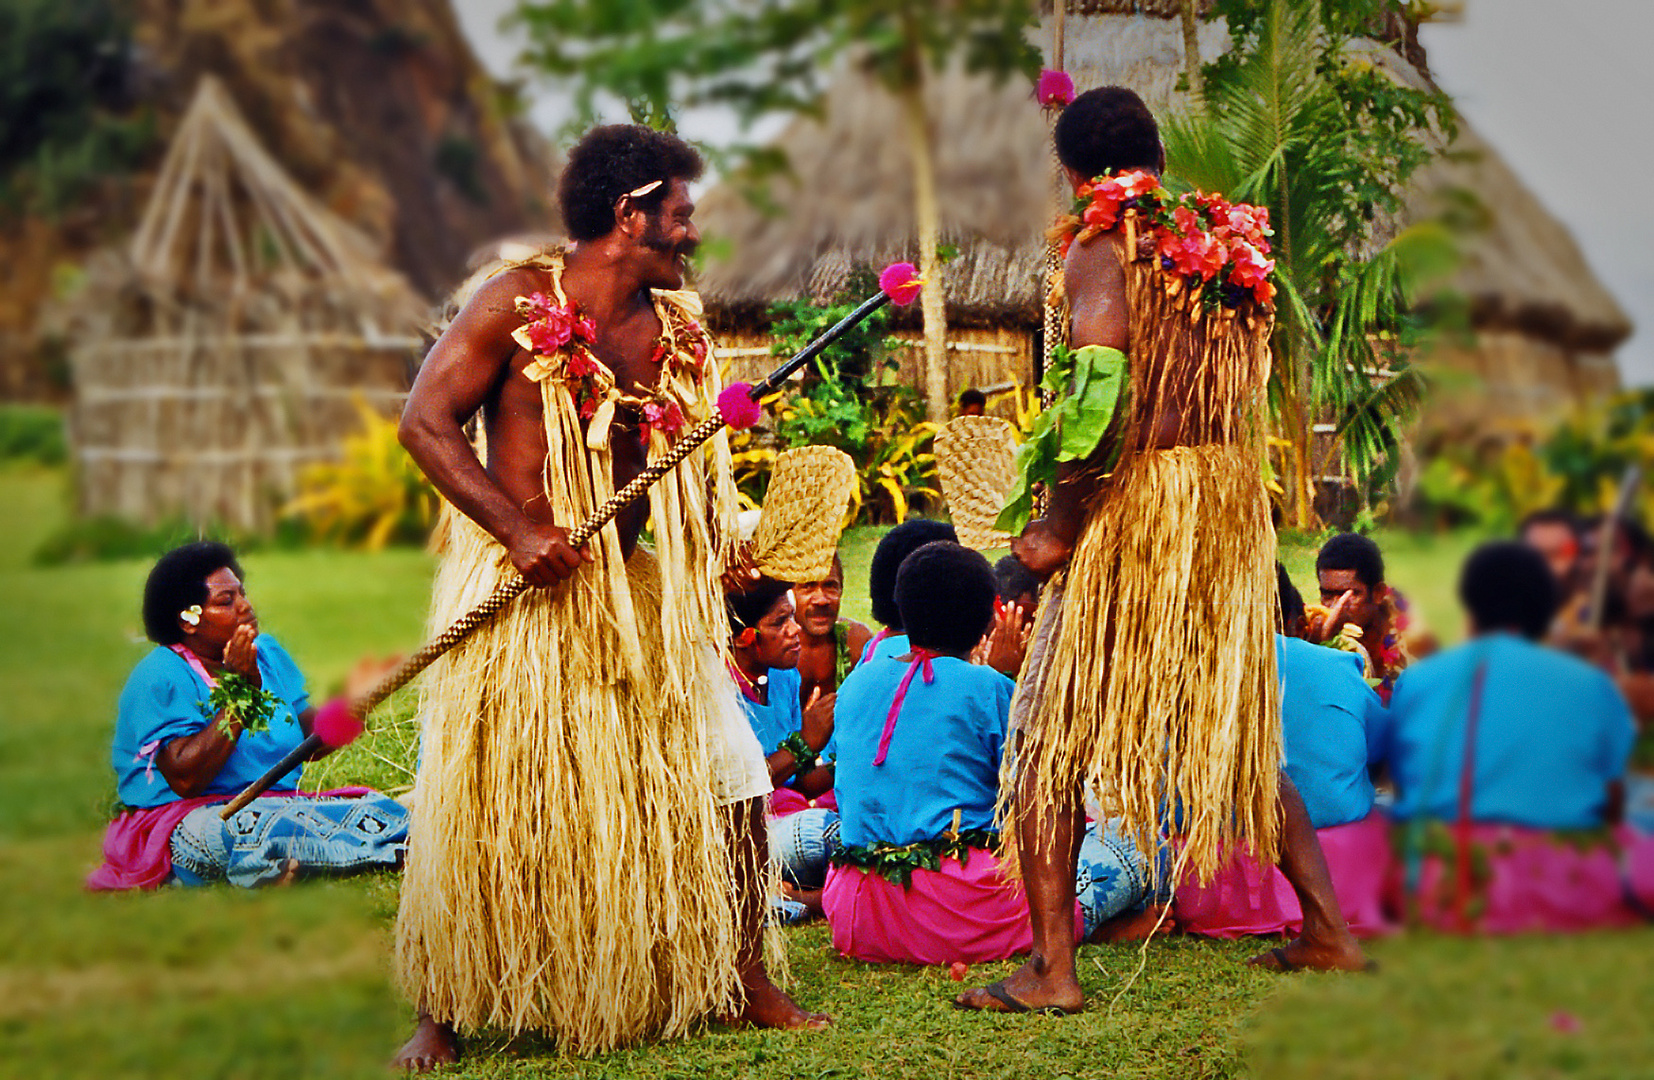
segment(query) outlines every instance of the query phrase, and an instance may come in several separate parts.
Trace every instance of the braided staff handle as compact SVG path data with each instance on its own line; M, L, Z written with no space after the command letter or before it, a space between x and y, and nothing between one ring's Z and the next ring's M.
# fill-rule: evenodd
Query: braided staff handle
M897 267L891 267L881 277L881 292L868 299L755 385L743 389L734 383L720 396L718 410L679 438L661 458L648 466L566 535L569 546L578 549L620 512L727 425L745 427L757 420L757 402L777 390L783 382L844 334L894 298L901 303L912 302L901 298L911 289L916 296L917 284L907 279L893 286L883 283ZM360 721L386 699L478 629L530 586L519 574L499 584L491 595L407 658L370 690L344 705L349 714ZM220 817L225 820L257 798L298 765L327 745L344 745L313 733L267 772L254 781L221 809ZM750 402L750 418L743 424L726 402L731 393ZM906 266L905 278L912 279L912 267Z

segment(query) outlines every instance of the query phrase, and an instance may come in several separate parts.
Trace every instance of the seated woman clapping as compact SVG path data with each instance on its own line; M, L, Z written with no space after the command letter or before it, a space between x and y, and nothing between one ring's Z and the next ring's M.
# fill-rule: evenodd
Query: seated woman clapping
M780 907L789 922L821 913L819 893L826 874L829 850L836 841L838 820L833 799L834 770L833 715L836 694L814 691L807 705L801 702L799 664L801 637L789 583L763 578L725 600L730 622L731 673L740 690L742 709L767 758L774 790L770 795L768 828L770 863L778 868L789 895Z
M837 950L865 961L943 964L997 960L1031 948L1027 903L1022 887L1002 876L998 859L995 813L1014 682L995 668L969 662L994 620L995 578L984 557L955 543L940 540L922 546L902 561L894 588L910 650L898 657L872 658L852 671L840 689L834 729L838 745L837 780L843 849L834 855L822 899ZM1131 843L1101 825L1086 833L1079 863L1079 895L1074 918L1076 938L1108 933L1108 923L1141 911L1150 894L1151 868Z
M217 542L197 542L173 550L159 559L146 581L143 604L145 631L157 646L134 668L121 695L111 752L122 810L106 832L103 864L86 881L91 889L153 888L170 881L191 885L225 880L244 887L279 881L312 872L334 873L400 865L407 841L407 812L395 801L365 788L346 789L317 797L298 793L302 763L277 782L274 789L225 821L219 807L271 768L309 736L315 715L302 674L277 639L261 632L232 549Z

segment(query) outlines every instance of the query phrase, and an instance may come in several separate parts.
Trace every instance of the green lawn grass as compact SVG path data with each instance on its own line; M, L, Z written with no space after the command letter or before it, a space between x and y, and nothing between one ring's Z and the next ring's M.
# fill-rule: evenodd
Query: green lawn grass
M84 894L79 882L94 862L111 788L107 748L116 695L131 665L144 653L137 606L147 563L132 561L35 568L28 555L63 519L62 473L46 469L0 469L0 503L8 507L0 575L0 1077L338 1077L375 1075L412 1020L387 979L398 880L390 874L252 893L222 887L109 897ZM958 987L944 971L871 967L836 957L821 926L787 932L792 971L801 1000L835 1014L837 1027L818 1037L709 1028L693 1039L576 1061L539 1039L472 1039L465 1077L839 1077L1521 1077L1654 1075L1646 1003L1654 997L1653 932L1595 935L1567 941L1466 942L1423 936L1375 944L1384 972L1376 977L1272 976L1240 965L1261 944L1183 940L1082 950L1081 974L1092 1003L1081 1017L1063 1019L966 1016L946 1005ZM369 554L322 550L250 554L244 568L265 628L281 637L321 693L360 656L410 649L422 636L431 560L416 550ZM1423 605L1444 637L1458 635L1452 572L1471 539L1383 536L1393 580ZM372 754L405 755L412 706L403 698L375 737L338 756L314 782L362 780L393 787L406 777ZM856 530L846 538L847 614L866 620L865 570L878 530ZM1301 586L1309 586L1310 547L1295 543L1283 553ZM1003 964L973 968L973 982L1011 971Z

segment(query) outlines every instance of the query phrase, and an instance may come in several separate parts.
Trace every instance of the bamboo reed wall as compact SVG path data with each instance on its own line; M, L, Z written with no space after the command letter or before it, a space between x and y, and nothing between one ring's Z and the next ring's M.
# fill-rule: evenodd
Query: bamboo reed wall
M80 513L152 524L183 516L196 525L254 532L268 530L303 466L336 454L342 441L361 427L360 402L387 415L398 410L416 368L426 306L404 279L385 268L363 236L301 189L266 151L220 83L207 77L176 133L137 231L125 250L105 252L93 259L66 321L74 395L68 418Z

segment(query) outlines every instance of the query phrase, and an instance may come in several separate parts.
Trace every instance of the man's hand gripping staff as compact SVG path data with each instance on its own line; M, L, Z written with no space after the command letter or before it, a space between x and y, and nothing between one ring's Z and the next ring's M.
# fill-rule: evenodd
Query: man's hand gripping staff
M923 285L912 263L894 263L879 275L880 290L754 385L734 382L719 394L716 412L680 437L666 454L650 465L565 536L551 555L575 553L623 509L645 494L651 486L726 426L739 430L753 426L763 414L759 403L840 337L889 302L903 307L917 298ZM254 800L293 768L323 747L336 748L349 744L364 731L364 719L376 707L490 619L532 584L520 573L500 584L488 598L406 659L367 692L353 699L334 698L318 710L311 735L266 773L226 804L219 814L225 820ZM574 565L551 577L559 578L579 567Z

